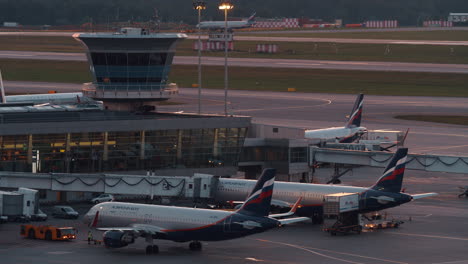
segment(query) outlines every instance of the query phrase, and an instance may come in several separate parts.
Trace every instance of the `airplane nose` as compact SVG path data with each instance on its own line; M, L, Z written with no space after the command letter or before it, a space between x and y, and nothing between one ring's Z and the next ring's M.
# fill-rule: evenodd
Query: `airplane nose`
M89 225L89 224L91 221L91 216L90 214L91 210L83 216L83 222L85 225Z

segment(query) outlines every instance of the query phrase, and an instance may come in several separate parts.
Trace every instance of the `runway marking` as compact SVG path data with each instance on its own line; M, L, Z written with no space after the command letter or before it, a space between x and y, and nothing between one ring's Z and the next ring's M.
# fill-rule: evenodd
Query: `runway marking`
M322 66L322 64L312 63L274 63L277 65L286 65L301 66Z
M47 254L60 255L66 254L70 254L73 252L67 251L56 251L52 252L47 252Z
M460 264L466 263L464 264L468 263L468 260L461 260L457 261L454 261L444 262L432 263L435 264L451 264L462 263Z
M307 251L324 257L330 258L341 261L351 263L361 263L359 262L355 262L337 258L326 255L310 250L310 249L328 252L336 254L346 255L349 256L362 258L375 260L392 263L399 264L409 264L406 262L402 262L378 258L354 254L341 252L337 251L322 249L310 247L301 247L297 245L289 244L285 243L266 240L260 239L255 239L259 241L266 242L280 244L288 246L293 247Z
M37 55L22 54L1 54L0 52L0 56L11 56L15 57L13 56L24 57L32 57Z
M247 257L249 258L244 258L247 260L257 262L262 262L265 260L260 260L255 258Z
M269 108L261 108L251 109L235 110L235 112L251 112L255 111L272 110L277 110L290 109L294 109L307 108L320 106L325 105L327 105L331 103L331 100L330 103L326 103L318 105L300 106L283 107Z
M419 237L436 238L444 239L455 240L468 241L468 238L452 237L443 236L429 235L414 234L408 233L390 232L387 233L397 235L414 236Z

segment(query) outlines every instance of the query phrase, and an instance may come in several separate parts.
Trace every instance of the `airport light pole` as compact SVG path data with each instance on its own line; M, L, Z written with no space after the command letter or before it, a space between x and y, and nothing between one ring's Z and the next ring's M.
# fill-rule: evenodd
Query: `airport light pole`
M200 26L201 20L201 10L202 10L206 9L206 5L204 1L197 1L193 3L193 8L197 10L198 12L198 63L198 113L200 116L201 112L201 88L202 84L201 69L201 24Z
M219 10L224 10L225 20L224 36L225 42L224 46L225 52L225 72L224 81L225 101L225 116L227 116L227 104L228 84L228 66L227 62L228 52L228 46L227 25L227 14L228 10L233 9L234 6L229 2L222 2L219 6Z

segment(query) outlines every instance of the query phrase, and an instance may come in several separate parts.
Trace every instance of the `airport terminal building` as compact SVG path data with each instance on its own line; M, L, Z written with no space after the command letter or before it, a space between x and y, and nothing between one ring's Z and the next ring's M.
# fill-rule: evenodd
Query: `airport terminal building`
M85 173L89 172L144 171L152 170L167 175L190 175L194 172L203 172L218 175L230 175L236 172L240 153L250 122L250 117L234 117L162 113L134 114L129 112L107 111L91 111L87 112L12 113L0 114L0 171L45 172L76 172Z

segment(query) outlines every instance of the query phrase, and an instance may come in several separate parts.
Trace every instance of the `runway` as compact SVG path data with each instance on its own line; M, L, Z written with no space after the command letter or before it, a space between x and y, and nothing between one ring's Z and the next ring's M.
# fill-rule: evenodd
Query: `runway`
M365 61L342 61L320 60L272 59L242 58L229 58L228 62L229 66L246 67L286 68L295 69L318 69L341 70L385 71L400 72L418 72L441 73L455 73L468 74L468 65L464 64L446 64L424 63L379 62ZM11 59L27 59L46 60L69 61L86 61L86 55L81 53L73 53L18 51L0 51L0 58ZM198 65L198 57L194 56L175 56L172 64L179 65ZM220 57L208 57L206 56L202 58L202 64L206 66L224 66L224 58Z
M247 32L242 32L241 35L235 35L234 39L239 41L282 42L321 42L344 43L373 44L419 45L432 45L455 46L468 46L468 41L448 41L426 40L401 40L379 39L369 39L323 38L293 37L276 37L246 36ZM315 31L310 30L302 31L277 31L253 32L250 34L282 34L286 32L292 35L302 33L321 33L344 32L342 33L351 32L379 32L402 31L410 31L408 30L400 30L396 29L392 30L378 29L367 29L358 31L354 30L326 31L319 30ZM0 36L55 36L70 37L77 32L0 32ZM198 36L194 35L188 35L188 39L198 39ZM203 35L201 39L207 39L208 35ZM415 28L411 31L420 31ZM461 30L466 30L468 29L462 28ZM420 30L424 32L428 30Z
M380 96L366 95L364 101L364 109L362 125L372 130L379 129L385 129L406 131L409 127L410 131L406 143L412 153L418 153L468 156L468 127L462 126L436 123L399 120L392 118L396 115L413 114L464 115L468 114L468 98L458 97L416 97L394 96ZM355 100L355 95L335 94L298 93L230 90L228 94L228 112L232 114L252 116L254 122L271 124L279 126L313 129L345 125L346 117L350 112ZM15 82L5 81L5 88L8 93L46 93L51 90L59 92L73 92L82 90L80 84L66 84L31 82ZM172 100L183 104L166 106L159 106L159 111L172 111L197 112L198 89L188 88L180 88L180 95ZM202 113L213 114L224 114L224 91L220 89L202 89Z

